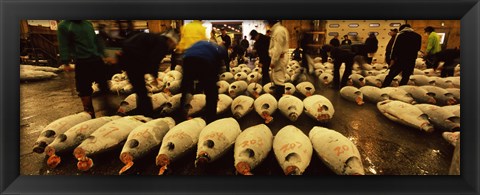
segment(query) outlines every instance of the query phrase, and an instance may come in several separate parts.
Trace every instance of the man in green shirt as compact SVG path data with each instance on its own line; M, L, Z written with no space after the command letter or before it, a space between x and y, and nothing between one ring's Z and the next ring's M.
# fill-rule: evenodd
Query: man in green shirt
M92 98L93 89L92 88L92 82L97 82L102 93L106 93L108 89L107 78L107 68L102 58L104 55L104 50L103 46L96 36L92 23L85 20L64 20L59 23L57 33L61 63L65 65L65 71L70 71L71 69L69 64L71 60L74 60L75 66L75 77L76 89L79 94L78 95L81 99L84 111L89 113L95 119L95 111L93 107ZM104 102L106 106L109 103Z
M434 28L430 26L427 26L424 30L427 35L428 35L428 39L427 46L426 50L427 68L435 68L436 70L436 67L434 67L434 63L432 63L436 60L434 58L435 54L441 51L440 40L440 39Z

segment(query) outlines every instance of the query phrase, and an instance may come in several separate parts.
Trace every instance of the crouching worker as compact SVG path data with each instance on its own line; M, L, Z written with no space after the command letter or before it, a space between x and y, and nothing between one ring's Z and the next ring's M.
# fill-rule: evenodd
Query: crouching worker
M216 120L216 110L218 98L218 88L216 84L218 80L221 66L225 65L226 56L228 55L226 49L220 45L206 41L199 41L194 44L184 53L183 62L183 78L181 84L181 89L182 93L181 100L181 106L184 119L187 119L187 115L188 111L186 107L187 103L187 94L191 94L193 90L194 80L198 80L200 85L202 86L206 97L206 104L204 112L204 118L207 124L215 120Z
M119 62L120 65L126 72L133 89L137 96L136 100L137 106L135 114L143 115L151 118L153 114L153 106L151 98L148 95L148 91L146 87L145 74L150 74L157 80L159 65L161 61L166 55L171 53L178 43L179 35L172 30L171 30L161 34L149 33L139 33L124 41L121 53L118 54Z

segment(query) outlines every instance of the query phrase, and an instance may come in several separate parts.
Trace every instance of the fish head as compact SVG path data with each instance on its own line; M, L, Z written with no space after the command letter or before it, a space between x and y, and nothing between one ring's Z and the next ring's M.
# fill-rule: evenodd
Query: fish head
M294 112L291 112L288 117L291 121L296 121L298 118L298 114Z
M195 161L195 167L201 166L205 166L211 159L208 153L204 151L200 151Z
M358 105L362 105L364 104L363 97L363 93L362 95L361 91L357 90L354 94L356 95L355 101L357 104Z
M300 169L296 166L290 166L286 167L284 171L285 175L301 175L301 173Z
M43 141L39 141L35 142L33 149L33 152L38 153L40 154L44 152L45 148L48 145L47 142L42 140Z
M251 168L249 164L245 162L240 162L234 167L236 168L236 172L239 174L244 175L254 175L251 172Z

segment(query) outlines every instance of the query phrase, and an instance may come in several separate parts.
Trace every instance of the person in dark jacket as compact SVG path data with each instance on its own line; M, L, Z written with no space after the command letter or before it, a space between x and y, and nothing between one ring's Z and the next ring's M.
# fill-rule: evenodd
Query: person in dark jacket
M349 39L348 35L344 35L343 37L344 39L341 43L341 45L352 45L352 41Z
M441 70L441 77L447 77L452 76L454 75L454 71L455 65L459 63L460 57L460 50L456 48L452 49L446 49L439 52L435 54L435 62L434 67L438 67L438 63L442 61L444 62L443 66Z
M331 45L323 45L322 50L330 56L334 61L334 69L333 88L336 89L340 89L346 85L348 78L351 74L354 61L355 53L351 51L338 48L335 47ZM340 83L340 74L339 70L342 63L345 63L345 70ZM322 59L326 57L325 55Z
M203 89L206 96L206 104L204 114L204 118L207 124L216 120L216 110L218 98L218 88L216 84L218 81L218 76L220 71L220 67L224 65L225 56L227 55L226 49L220 45L206 41L199 41L194 44L184 53L183 76L181 87L182 95L180 101L184 119L186 119L188 111L185 106L187 102L187 94L192 93L193 89L193 81L198 80Z
M389 64L390 66L390 59L391 59L390 57L392 49L393 43L398 32L398 29L391 29L389 33L389 34L391 37L391 38L388 43L386 47L385 56L385 63Z
M140 114L151 118L153 114L153 107L151 99L148 95L145 79L145 74L151 74L156 80L158 75L159 65L161 61L166 55L171 53L178 43L179 37L172 29L162 34L146 33L139 33L124 41L121 53L119 57L119 64L126 72L133 89L137 96L136 101L137 103L136 114Z
M106 98L106 93L109 89L107 82L107 67L102 59L105 55L103 45L95 33L91 22L84 20L64 20L59 23L57 32L59 47L60 60L65 67L65 71L69 71L72 69L69 64L73 58L75 65L75 83L77 91L82 103L84 111L89 113L95 119L95 112L92 101L92 96L93 90L91 86L93 81L97 82L104 97L104 101L103 104L109 108Z
M339 47L340 46L340 42L338 38L338 34L335 34L333 38L330 40L329 44L335 47Z
M400 85L405 85L408 83L409 79L413 72L415 65L415 61L417 57L418 52L421 47L421 35L413 31L413 30L409 24L405 24L399 27L400 31L393 43L393 47L391 55L391 59L390 70L383 83L382 87L390 86L391 82L395 76L402 72L402 80L400 81Z
M366 53L367 55L365 56L367 60L366 60L369 65L370 63L371 65L373 57L374 53L378 50L378 41L375 35L375 33L371 32L370 32L368 37L365 42L365 47Z
M262 68L262 84L264 85L270 82L269 69L271 61L271 59L268 52L269 48L270 41L270 37L257 32L256 30L253 30L249 33L251 37L251 40L255 40L254 46L254 50L255 50L259 58L259 62Z

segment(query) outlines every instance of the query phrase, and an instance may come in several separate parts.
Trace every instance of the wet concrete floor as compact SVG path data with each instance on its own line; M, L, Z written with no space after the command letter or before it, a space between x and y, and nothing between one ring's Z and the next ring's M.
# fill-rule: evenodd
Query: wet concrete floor
M300 129L307 135L311 128L315 126L323 126L338 131L351 140L357 147L361 155L366 175L447 175L453 154L454 148L443 139L439 131L429 134L391 121L381 114L374 104L368 102L361 106L343 99L338 91L328 88L322 88L316 85L316 93L325 96L332 102L336 111L332 120L326 124L317 123L303 113L296 122L291 122L277 111L274 115L274 120L269 126L274 135L282 128L287 125L294 125ZM123 145L119 147L96 156L92 156L95 165L87 172L78 171L76 167L77 161L70 150L62 155L62 161L59 166L53 169L47 167L45 154L32 153L33 145L43 127L56 119L82 111L82 106L80 100L73 92L73 83L74 73L61 72L58 77L50 80L20 84L20 175L117 175L123 164L118 158ZM171 165L167 175L235 175L233 155L233 149L229 150L223 157L201 169L194 166L195 154L194 148ZM159 145L141 159L135 160L135 165L124 174L131 175L157 175L159 167L155 166L155 158L159 149ZM264 162L252 171L255 175L284 175L277 161L272 150ZM334 174L319 158L314 151L311 162L303 175L313 175L317 176ZM253 111L238 121L242 130L264 122L256 112ZM117 106L127 96L112 94L110 103ZM93 103L97 111L97 116L108 115L96 98ZM229 117L233 115L229 111L220 117ZM178 124L178 117L173 116ZM302 95L296 94L302 99Z

